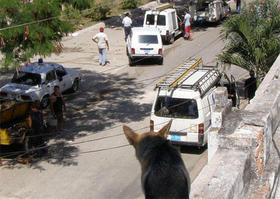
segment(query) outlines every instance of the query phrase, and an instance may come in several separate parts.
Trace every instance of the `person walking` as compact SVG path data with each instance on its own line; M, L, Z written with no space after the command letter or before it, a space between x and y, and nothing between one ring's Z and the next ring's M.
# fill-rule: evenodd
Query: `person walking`
M130 34L131 30L132 21L129 15L129 13L126 13L125 17L123 18L122 23L124 27L125 35L125 41L126 41L129 34Z
M191 16L186 9L185 11L184 9L184 16L185 14L183 22L180 24L183 25L184 23L185 38L189 40L192 40L191 33L190 35L191 23Z
M100 32L98 33L92 38L93 42L97 43L98 47L99 55L99 65L105 66L106 62L106 46L109 52L109 44L107 35L104 32L104 28L102 27L101 26L99 30Z
M50 100L50 104L51 112L53 116L57 121L56 129L59 131L62 131L64 119L63 118L63 111L66 112L66 108L64 99L61 93L60 94L59 86L55 86L54 89L54 93L51 95Z

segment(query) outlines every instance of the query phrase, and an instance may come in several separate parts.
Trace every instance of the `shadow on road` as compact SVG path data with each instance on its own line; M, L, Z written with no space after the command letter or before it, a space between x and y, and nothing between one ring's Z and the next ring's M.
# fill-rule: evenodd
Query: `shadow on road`
M66 102L67 111L65 114L65 123L63 132L58 134L53 128L47 133L51 133L46 137L48 141L48 154L42 158L35 158L28 166L35 169L45 170L41 163L46 162L57 165L68 166L73 166L78 165L76 158L81 152L79 150L79 144L71 144L76 138L83 137L98 133L103 130L112 128L119 123L128 123L134 121L138 121L148 116L151 108L151 104L142 104L138 102L135 102L135 98L139 100L140 96L144 94L143 90L144 86L140 81L136 83L136 79L128 78L126 74L119 75L103 74L85 70L81 70L83 76L79 92L73 93L68 93L64 94ZM9 169L26 167L26 165L18 164L15 157L11 155L10 159L2 166ZM18 148L13 151L5 152L5 156L9 153L13 153L20 150ZM114 148L102 149L103 150L114 150ZM47 109L47 117L51 117ZM0 152L0 160L4 153Z

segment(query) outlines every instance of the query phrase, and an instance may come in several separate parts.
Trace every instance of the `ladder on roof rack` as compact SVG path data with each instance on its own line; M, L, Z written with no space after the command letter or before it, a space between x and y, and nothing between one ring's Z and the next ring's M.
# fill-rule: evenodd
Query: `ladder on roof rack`
M156 84L155 89L161 87L159 88L168 89L173 88L177 86L178 86L178 84L184 77L188 75L189 76L195 72L194 68L198 66L202 61L201 57L199 60L193 59L188 58L183 62L185 63L181 64L178 66L172 71L160 80L158 84Z
M163 4L154 8L154 10L158 11L162 11L168 8L173 8L174 4L175 3L165 3L167 4Z

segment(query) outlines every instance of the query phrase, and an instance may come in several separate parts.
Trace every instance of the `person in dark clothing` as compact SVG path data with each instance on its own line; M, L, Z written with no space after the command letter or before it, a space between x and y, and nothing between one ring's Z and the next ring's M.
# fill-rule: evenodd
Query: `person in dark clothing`
M250 100L255 96L255 92L257 88L257 80L254 76L254 71L250 71L250 78L248 78L245 82L245 97L249 99Z
M236 2L236 11L239 15L240 14L241 8L241 0L235 0Z
M63 123L63 111L66 112L66 108L64 99L61 93L60 94L59 86L55 86L54 88L54 92L51 96L50 100L50 104L51 112L55 119L57 119L57 125L56 127L58 131L62 131Z
M29 138L29 142L32 147L44 147L45 145L44 139L43 138L45 129L44 127L44 123L42 111L40 108L40 102L41 101L37 100L36 101L32 103L28 119L28 124L29 126L32 130L32 134ZM47 150L44 149L39 149L41 150L36 150L35 153L40 156Z
M135 27L143 27L144 22L144 18L143 14L140 14L136 19L136 23Z

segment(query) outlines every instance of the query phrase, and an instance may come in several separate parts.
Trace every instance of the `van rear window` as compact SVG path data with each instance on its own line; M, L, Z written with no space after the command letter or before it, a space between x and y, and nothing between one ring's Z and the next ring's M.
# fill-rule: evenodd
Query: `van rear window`
M164 25L162 26L166 25L166 20L165 15L158 15L157 21L157 25Z
M174 98L163 96L159 96L156 102L155 109L154 111L156 116L163 117L181 118L194 119L198 118L198 113L197 104L196 100L192 99L188 99Z
M154 25L155 23L155 15L153 14L150 14L146 15L146 24L149 25Z
M138 40L139 43L143 43L156 44L158 43L158 39L157 35L139 35Z

